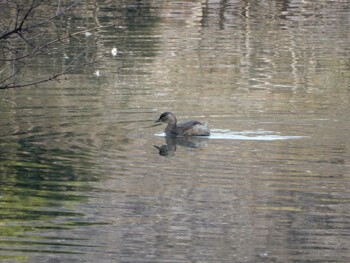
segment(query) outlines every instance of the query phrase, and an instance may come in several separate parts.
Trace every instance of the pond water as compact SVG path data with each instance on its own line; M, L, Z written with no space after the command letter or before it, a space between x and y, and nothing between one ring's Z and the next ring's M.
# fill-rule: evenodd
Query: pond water
M66 25L69 30L90 28L110 23L117 25L86 34L86 38L98 35L98 44L92 55L102 57L97 63L68 75L60 83L53 81L34 87L0 90L0 143L1 149L0 170L0 261L5 262L350 262L350 118L349 114L350 86L350 5L348 1L314 0L258 1L149 1L140 4L124 1L85 1L79 4ZM194 119L208 123L213 132L209 138L165 138L162 133L165 126L152 126L163 111L172 111L179 120ZM73 41L64 54L58 52L47 58L37 57L29 69L28 78L47 74L65 64L65 60L81 49ZM58 1L52 1L53 10Z

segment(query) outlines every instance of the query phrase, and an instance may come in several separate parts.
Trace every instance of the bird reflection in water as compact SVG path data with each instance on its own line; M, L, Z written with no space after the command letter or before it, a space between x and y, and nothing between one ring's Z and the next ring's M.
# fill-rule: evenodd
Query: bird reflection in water
M204 137L188 137L190 136L182 137L176 137L166 136L165 139L165 144L164 144L160 146L154 145L155 148L158 149L160 155L162 156L166 156L170 157L175 156L175 153L177 149L177 146L180 146L188 148L203 148L207 147L208 138Z

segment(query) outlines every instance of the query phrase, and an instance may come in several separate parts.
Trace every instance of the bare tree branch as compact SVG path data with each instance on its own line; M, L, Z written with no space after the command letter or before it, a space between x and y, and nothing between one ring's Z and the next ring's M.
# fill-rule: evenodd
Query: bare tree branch
M37 85L42 83L54 80L55 80L59 82L58 76L59 77L68 73L76 69L76 67L72 67L68 68L65 67L63 70L50 76L49 76L46 78L35 81L19 84L12 83L1 87L0 85L0 89L8 89L19 88ZM85 66L96 63L98 61L94 60L96 61L85 62L87 63L82 63L78 66Z
M39 6L39 4L35 5L34 6L34 2L33 1L31 5L20 22L19 21L19 17L21 9L17 4L17 9L15 27L11 30L6 32L1 35L0 36L0 40L2 39L6 39L12 35L20 32L23 30L23 26L28 17L32 12L35 8ZM19 23L19 25L17 24Z
M0 61L12 61L16 60L17 61L28 57L33 55L50 46L59 42L63 42L65 40L70 38L74 38L76 36L83 34L87 32L91 32L95 31L99 29L108 28L106 27L110 27L113 25L106 25L108 26L104 26L96 27L80 31L73 33L67 33L63 36L57 38L42 45L43 46L35 47L32 52L26 54L19 57L17 57L9 59L0 59Z
M0 89L5 89L18 88L37 85L45 82L54 80L59 81L61 76L86 66L96 63L99 59L88 59L91 54L92 49L96 46L97 39L94 37L87 39L88 46L83 47L79 53L72 58L68 65L65 65L62 69L47 76L35 80L25 81L28 70L28 63L39 55L49 60L52 52L64 51L70 42L70 38L78 41L82 40L80 36L87 32L93 32L103 28L114 26L110 25L99 26L73 32L68 29L66 33L60 34L55 38L52 38L52 30L47 29L48 25L59 23L65 20L55 20L64 15L82 1L78 0L66 7L62 6L62 1L58 0L56 10L51 10L55 13L51 17L37 21L34 17L34 10L44 10L39 8L42 3L32 0L30 5L18 4L19 0L8 0L7 7L13 11L14 18L9 18L7 24L1 26L3 31L0 34Z
M19 88L37 85L45 82L55 80L59 82L59 77L66 74L71 72L77 69L77 67L81 68L82 67L93 64L99 61L99 58L86 62L82 63L78 63L79 58L84 54L88 52L89 48L93 48L93 45L92 45L85 49L75 56L70 63L61 70L61 71L51 75L43 79L38 80L19 84L14 83L10 83L3 86L0 86L0 89L6 89ZM17 72L8 78L8 79L12 77L15 74L17 74Z

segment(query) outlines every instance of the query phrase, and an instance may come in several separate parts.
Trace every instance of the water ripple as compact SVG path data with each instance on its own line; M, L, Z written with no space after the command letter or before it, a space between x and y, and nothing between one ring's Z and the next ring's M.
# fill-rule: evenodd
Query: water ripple
M258 130L252 131L254 130L238 131L232 131L228 129L211 129L211 135L207 137L202 138L213 139L236 140L242 140L265 141L271 141L282 140L299 139L308 138L308 136L297 136L281 135L278 133L271 131L262 130ZM165 133L156 133L155 136L165 137Z

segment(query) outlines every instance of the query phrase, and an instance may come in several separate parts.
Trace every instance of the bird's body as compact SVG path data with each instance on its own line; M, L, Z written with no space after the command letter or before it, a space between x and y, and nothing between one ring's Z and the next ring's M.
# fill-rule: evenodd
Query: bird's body
M165 113L161 114L159 118L156 122L160 122L167 123L167 126L164 131L167 136L208 136L210 135L210 131L206 124L204 124L198 121L194 121L192 120L184 122L177 124L177 120L175 116L170 112L163 112Z

